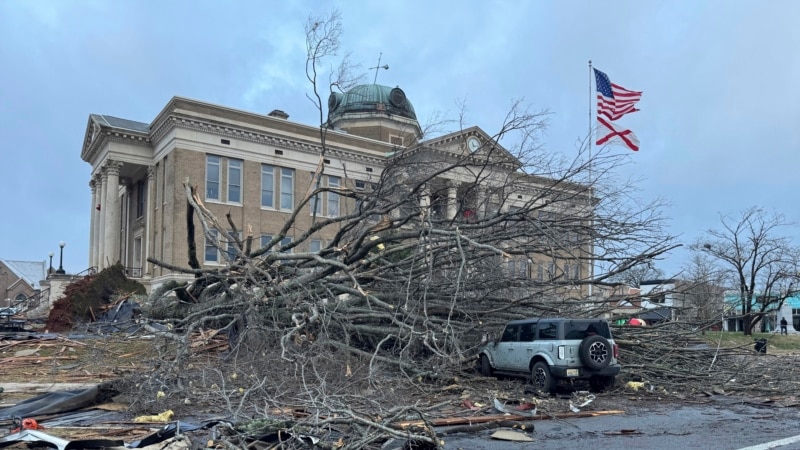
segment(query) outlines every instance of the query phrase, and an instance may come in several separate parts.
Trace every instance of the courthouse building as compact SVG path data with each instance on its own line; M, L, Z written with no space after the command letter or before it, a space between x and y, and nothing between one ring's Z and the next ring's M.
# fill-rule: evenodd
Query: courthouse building
M91 187L90 266L101 269L119 261L126 267L129 275L151 288L168 280L187 277L146 261L150 257L174 266L188 267L186 181L199 188L204 205L220 219L228 212L241 230L250 228L261 244L271 241L308 190L313 172L317 169L322 149L320 127L293 122L280 109L264 115L174 96L149 124L95 113L89 116L81 157L92 166ZM378 182L382 171L399 150L450 152L480 152L491 139L481 128L473 127L425 141L412 104L402 89L373 84L358 86L345 93L334 93L329 97L323 186L363 190ZM282 245L308 230L314 217L310 209L316 205L317 216L336 217L354 206L345 197L326 192L320 201L307 206L308 214L300 214ZM450 218L469 213L461 196L467 194L457 176L445 174L440 181L444 189L438 212ZM209 268L225 264L226 248L206 244L198 221L195 242L201 264ZM475 197L470 208L506 208L531 200L531 192L507 193L508 198ZM323 233L307 241L296 251L318 251L329 237ZM534 278L538 274L526 261L515 269ZM567 269L577 278L589 268L575 264Z

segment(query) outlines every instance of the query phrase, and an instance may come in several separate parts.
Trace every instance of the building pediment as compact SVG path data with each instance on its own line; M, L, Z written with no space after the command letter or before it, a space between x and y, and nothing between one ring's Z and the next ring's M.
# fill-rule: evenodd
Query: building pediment
M150 128L148 124L106 115L90 114L86 127L81 157L85 161L91 164L98 159L100 151L108 140L114 140L149 146L151 141L150 136Z
M435 154L448 160L456 161L463 160L469 165L482 166L488 163L497 167L504 167L506 172L515 172L522 166L521 162L488 134L478 127L474 126L463 130L424 141L418 145L397 153L396 157L408 157L429 154Z

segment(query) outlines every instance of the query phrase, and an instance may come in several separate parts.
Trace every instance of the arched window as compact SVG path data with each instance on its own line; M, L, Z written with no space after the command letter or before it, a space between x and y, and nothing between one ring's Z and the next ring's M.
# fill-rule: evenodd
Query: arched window
M15 300L18 301L25 301L27 298L26 294L20 293L16 295Z

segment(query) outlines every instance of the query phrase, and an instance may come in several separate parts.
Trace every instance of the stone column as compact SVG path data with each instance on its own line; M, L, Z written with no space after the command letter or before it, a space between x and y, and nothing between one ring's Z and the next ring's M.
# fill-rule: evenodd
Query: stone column
M89 185L91 192L90 224L89 251L89 267L92 267L96 265L96 251L97 245L95 241L96 239L96 225L97 217L96 213L97 197L97 184L95 179L90 179Z
M119 192L119 173L122 163L117 161L109 161L106 166L107 184L106 201L104 217L105 217L105 257L104 266L112 265L119 261L120 257L119 252L119 235L121 226L120 215Z
M447 206L447 220L453 220L457 213L457 182L450 181L448 186L447 195L448 193Z
M487 214L487 190L483 187L478 187L476 190L476 199L475 210L478 216L481 220L485 218Z
M106 267L106 258L105 235L106 223L105 212L108 206L106 200L108 188L107 175L105 168L101 168L100 175L100 193L98 203L100 205L100 209L97 213L97 232L96 236L97 252L97 267L99 271Z
M156 171L154 166L147 166L147 179L145 211L144 254L142 264L142 276L148 274L152 275L150 263L146 261L151 255L151 231L154 212L153 203L155 200L155 183Z
M426 185L420 192L420 199L419 206L421 210L424 215L428 214L431 211L429 211L431 203L430 189Z

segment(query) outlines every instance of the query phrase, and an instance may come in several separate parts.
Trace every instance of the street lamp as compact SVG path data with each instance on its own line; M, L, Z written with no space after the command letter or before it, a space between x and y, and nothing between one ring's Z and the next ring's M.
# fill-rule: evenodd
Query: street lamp
M62 242L59 242L60 251L60 255L59 268L56 272L58 274L65 274L65 272L63 268L63 250L65 246L65 241L60 241Z
M53 268L52 261L54 254L51 250L48 255L50 259L48 274L49 274L53 272Z

